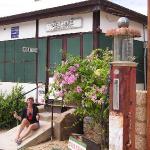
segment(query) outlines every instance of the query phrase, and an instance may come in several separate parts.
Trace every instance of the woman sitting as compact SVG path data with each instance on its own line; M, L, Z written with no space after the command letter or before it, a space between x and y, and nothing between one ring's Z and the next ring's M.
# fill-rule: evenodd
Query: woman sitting
M22 110L22 114L23 115L19 116L18 115L15 111L14 116L15 118L21 121L21 124L18 131L17 136L15 140L18 145L21 144L23 138L24 138L29 134L31 130L35 130L39 128L40 127L39 122L40 117L39 115L39 111L37 107L33 105L34 101L33 97L31 97L27 99L27 107ZM26 128L25 132L22 133L22 132L25 127L27 127L27 130Z

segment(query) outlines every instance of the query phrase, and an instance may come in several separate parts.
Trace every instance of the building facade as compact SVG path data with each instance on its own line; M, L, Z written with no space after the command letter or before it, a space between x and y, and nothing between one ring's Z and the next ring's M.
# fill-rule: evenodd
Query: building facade
M91 0L87 1L84 1L72 4L45 9L16 15L0 18L0 82L19 82L28 83L26 82L38 83L40 82L48 84L49 78L53 73L56 66L67 59L68 54L75 56L79 56L83 58L90 54L93 49L100 48L105 49L112 50L113 39L105 36L106 30L113 28L117 28L117 21L121 16L125 16L129 18L130 22L130 27L138 29L141 33L141 38L134 39L134 54L136 58L136 62L138 63L137 72L137 83L142 89L145 82L146 69L144 71L144 62L146 62L146 48L144 48L144 44L147 39L146 30L147 21L147 17L143 15L108 1L102 0ZM33 49L38 48L37 52Z

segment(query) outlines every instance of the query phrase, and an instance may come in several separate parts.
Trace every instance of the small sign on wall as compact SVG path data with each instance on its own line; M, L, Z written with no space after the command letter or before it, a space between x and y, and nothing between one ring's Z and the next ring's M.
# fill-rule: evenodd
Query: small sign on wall
M22 47L22 51L26 53L37 53L38 51L38 49L36 48L26 47Z
M16 27L11 27L11 38L19 38L19 26L14 26Z

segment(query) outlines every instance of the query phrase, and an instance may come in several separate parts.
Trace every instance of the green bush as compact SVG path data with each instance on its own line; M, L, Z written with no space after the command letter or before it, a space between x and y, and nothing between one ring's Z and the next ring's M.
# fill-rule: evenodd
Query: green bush
M0 127L1 129L8 128L6 129L14 127L16 124L16 120L13 116L13 112L17 110L18 110L19 113L25 105L24 98L22 95L22 88L23 90L22 86L20 86L16 85L16 86L12 88L12 90L10 94L6 95L5 94L1 92L0 95ZM18 97L18 106L17 108L17 103L16 101Z
M108 145L108 127L109 109L108 90L109 79L110 63L112 59L112 54L107 50L97 49L92 51L92 52L87 58L83 59L82 59L78 57L69 57L69 59L61 65L57 67L54 73L54 81L50 86L50 94L53 94L55 98L56 99L61 97L67 105L67 103L72 103L76 105L77 107L76 111L76 115L78 115L82 117L83 118L87 116L93 118L93 121L98 124L100 123L104 131L103 130L103 135L105 138L104 145Z

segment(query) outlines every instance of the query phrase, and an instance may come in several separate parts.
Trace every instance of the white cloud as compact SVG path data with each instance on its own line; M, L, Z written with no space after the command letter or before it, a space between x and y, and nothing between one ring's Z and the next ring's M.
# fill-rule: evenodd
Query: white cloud
M78 2L83 1L87 1L85 0L40 0L36 2L34 1L36 0L0 0L0 17L14 15L12 14L17 14L21 13L28 12L41 9L47 8L54 7L62 5L66 5L66 4ZM147 13L147 0L109 0L111 1L119 4L130 9L132 9L138 12L142 13L146 15Z
M118 4L123 6L127 8L135 11L141 13L145 15L147 15L147 0L109 0L111 1Z
M68 4L73 3L79 2L82 1L87 1L85 0L40 0L35 2L35 0L0 0L0 17L14 15L12 14L17 14L21 13L28 12L36 10L40 10L41 9L54 7Z

